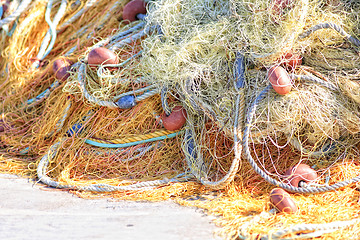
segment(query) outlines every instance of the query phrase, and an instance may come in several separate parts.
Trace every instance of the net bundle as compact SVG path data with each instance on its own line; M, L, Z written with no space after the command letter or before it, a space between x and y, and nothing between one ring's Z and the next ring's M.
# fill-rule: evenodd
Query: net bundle
M1 102L1 171L29 176L52 187L66 188L82 197L111 197L119 199L156 201L173 198L180 204L200 207L219 217L215 221L222 227L218 234L227 239L239 239L336 238L349 238L358 235L359 193L357 187L359 167L359 34L359 2L348 0L266 0L254 1L232 0L214 0L99 1L28 1L3 3L1 43L2 47L0 90ZM142 10L132 13L127 9L135 5ZM56 66L60 63L66 69L63 73ZM297 171L300 167L307 172L299 176ZM281 208L282 201L290 204L288 208Z

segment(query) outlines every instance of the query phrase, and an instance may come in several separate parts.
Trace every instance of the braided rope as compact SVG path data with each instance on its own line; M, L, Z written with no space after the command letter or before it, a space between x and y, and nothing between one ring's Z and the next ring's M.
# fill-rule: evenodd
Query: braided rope
M321 23L319 24L314 26L310 28L305 32L299 35L300 40L301 39L307 37L314 32L321 29L331 28L338 32L338 33L344 37L350 42L356 46L359 47L360 45L360 41L356 38L352 36L346 32L339 26L333 23Z
M54 158L60 146L67 138L61 138L58 142L51 146L47 153L42 157L38 165L37 170L37 174L39 181L49 186L57 188L63 188L79 190L85 191L102 192L124 191L133 190L140 190L163 185L167 184L171 181L167 179L150 181L146 181L124 186L114 186L106 184L92 184L84 186L66 184L62 184L58 182L53 180L47 176L47 168L49 164L49 159Z
M88 154L95 154L96 156L113 155L119 155L128 153L132 152L134 153L138 153L137 155L129 157L128 159L120 159L121 162L127 162L140 157L157 146L157 149L160 145L161 147L161 144L154 143L150 145L145 147L137 147L137 148L132 150L128 149L121 148L115 149L110 149L104 152L97 149L92 149L85 152Z
M181 131L170 131L165 129L161 129L161 130L151 133L133 136L124 138L109 140L101 140L94 138L90 138L88 139L94 140L100 143L119 144L130 143L132 142L145 140L157 137L174 133L178 133Z
M119 50L118 49L130 44L147 35L148 33L147 29L144 29L139 32L118 42L113 43L115 44L110 45L109 49L113 51Z
M77 78L81 89L84 96L89 102L102 106L108 107L111 108L115 108L119 107L116 105L116 103L108 101L100 100L97 98L89 94L86 88L85 84L86 68L84 63L81 63L79 69L78 74L78 78Z
M322 85L327 88L333 91L337 91L340 89L333 84L329 82L323 80L317 77L309 75L302 75L290 74L290 78L295 79L309 81L314 82L318 84Z
M104 64L100 65L97 71L97 76L101 78L112 77L113 75L104 73L105 69L109 67L114 68L112 67L118 68L122 67L128 63L132 60L141 55L142 53L142 51L139 51L139 52L126 59L126 60L121 63L115 64Z
M56 124L55 127L56 130L55 131L53 130L46 135L47 138L51 137L54 133L58 133L62 128L68 115L69 110L72 104L71 105L71 101L70 100L67 106L63 111L61 115L61 117Z
M33 107L34 106L40 103L51 94L51 90L52 91L56 88L60 86L62 84L58 81L55 81L45 90L37 96L34 98L27 100L26 104L28 105L27 108Z
M70 25L75 21L83 14L94 5L97 4L97 0L91 0L87 2L84 7L73 16L60 26L58 31L59 31L64 28Z
M271 184L282 188L286 190L291 192L306 193L317 193L331 191L341 188L360 181L360 175L350 179L338 182L332 185L327 186L315 187L296 187L283 183L272 178L264 171L260 168L258 166L253 158L252 158L249 147L249 142L250 128L252 125L252 120L255 114L256 109L259 103L265 96L269 91L271 89L271 85L268 85L264 90L260 92L250 107L246 115L246 123L244 131L243 147L245 155L248 161L252 167L255 171L257 173L265 180Z
M130 35L137 31L141 29L145 26L145 22L142 21L134 26L133 26L128 29L124 31L119 31L119 32L100 41L91 47L91 50L95 48L104 46L106 44L112 45L116 43L116 41L125 40L123 39L131 38L131 36Z
M156 89L154 89L150 91L146 92L143 94L135 97L135 101L138 102L146 99L147 98L151 97L159 93L159 91L156 87Z
M122 5L124 1L123 0L119 0L118 2L117 0L107 12L104 18L101 19L98 29L103 27L106 23L106 22L109 18L113 16L113 12L114 10Z
M300 232L316 231L315 232L305 233L294 236L293 235L291 239L300 238L311 238L320 236L326 233L329 233L338 230L342 228L345 228L355 224L359 223L360 219L358 218L354 219L345 221L337 221L329 223L319 224L300 224L286 229L280 230L274 233L272 233L266 236L261 237L262 240L271 240L269 239L277 240L282 239L280 240L284 240L286 239L280 237L288 234L292 234Z
M235 88L238 93L236 100L235 108L234 131L234 146L235 156L229 169L226 175L221 179L215 182L203 181L202 183L206 186L208 186L214 189L219 189L223 188L229 184L234 178L239 168L241 157L242 149L241 140L243 136L243 132L242 132L245 113L245 88L244 90L245 82L245 59L243 54L238 52L237 57L234 64L234 82Z
M243 113L244 105L239 104L241 103L239 102L244 103L244 90L242 89L238 95L236 102L236 106L234 128L234 144L235 156L230 167L230 168L227 173L223 178L219 180L214 182L203 180L200 182L204 185L216 190L221 189L228 185L234 178L238 170L240 163L242 150L242 146L240 141L238 137L240 135L241 137L241 132L242 132L238 119L242 112Z
M70 108L72 104L70 100L65 110L63 111L61 119L60 118L56 124L55 129L56 127L56 132L59 132L62 128L64 124L68 114Z
M55 43L57 33L56 32L56 27L61 19L64 15L66 11L67 4L67 0L62 0L61 4L55 16L53 21L51 21L50 16L53 1L52 0L48 2L48 3L45 15L45 19L48 24L50 28L47 32L43 40L43 41L36 58L39 60L35 61L32 66L34 68L38 68L39 66L40 61L42 60L49 54L53 47ZM51 43L50 40L50 36L51 38Z
M259 224L260 221L264 222L276 213L276 210L274 209L270 209L268 212L264 211L257 215L253 216L249 216L249 221L245 222L238 230L239 234L238 235L239 238L244 240L247 239L251 238L251 236L248 232L248 228L252 225Z
M217 181L210 181L206 180L203 176L207 176L203 169L203 163L201 157L195 150L195 142L191 135L191 131L187 129L187 135L185 139L187 144L186 150L189 152L184 155L186 155L188 163L192 173L199 179L202 184L206 186L216 190L221 189L228 185L234 178L239 168L241 157L242 149L241 140L242 136L243 122L245 110L245 91L244 87L245 83L245 60L243 54L238 53L234 65L234 84L236 89L238 93L236 100L235 108L234 131L233 129L234 137L234 146L235 156L229 169L227 173L224 177ZM196 166L200 164L200 168Z
M23 0L16 10L11 14L7 17L1 20L0 21L0 27L4 26L4 25L12 22L24 12L31 2L31 0Z
M178 135L182 133L182 131L179 131L170 133L166 132L167 130L163 132L157 132L134 137L130 137L126 139L113 140L107 141L100 140L92 138L86 139L85 142L86 143L94 146L106 148L124 148L141 144L151 142L163 140L176 137Z
M202 180L200 179L207 179L206 165L205 164L201 155L201 154L202 153L195 150L199 147L198 143L197 145L193 136L193 129L189 129L193 127L193 124L188 124L189 128L185 130L184 145L183 150L187 164L190 170L190 174L192 175L201 182Z
M115 101L122 97L138 93L147 91L156 87L154 84L143 88L137 89L133 91L128 91L130 92L123 93L114 97L113 100Z

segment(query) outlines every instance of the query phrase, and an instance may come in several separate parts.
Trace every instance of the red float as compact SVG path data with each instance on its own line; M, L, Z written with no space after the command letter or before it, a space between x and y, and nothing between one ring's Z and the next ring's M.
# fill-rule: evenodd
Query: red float
M298 165L297 165L288 169L285 173L285 175L289 184L295 187L300 187L299 184L302 181L307 183L315 181L317 178L318 177L316 171L309 166L305 164L300 164Z
M185 109L181 106L175 106L172 110L171 114L168 117L165 113L162 117L162 121L165 128L166 129L172 131L181 129L181 128L186 122L187 113L186 113Z
M100 65L111 64L118 64L119 62L117 55L115 53L108 49L103 47L99 47L90 51L88 55L88 63L90 67L95 68Z
M281 8L288 8L293 6L294 0L273 0L273 4L278 7Z
M289 52L285 54L282 60L282 61L284 65L287 70L291 71L298 67L298 66L302 64L302 57L300 55L291 53L292 52Z
M294 4L294 0L272 0L270 3L270 11L272 14L272 18L274 22L278 23L284 18L283 15L286 9L288 9L292 8Z
M55 78L61 81L65 81L70 75L69 71L71 70L71 67L73 63L69 60L64 58L61 58L54 61L52 70L55 75Z
M281 95L285 95L289 93L291 91L292 87L291 81L289 76L286 70L283 68L279 66L274 66L268 70L268 78L273 88L277 93Z
M299 210L298 209L295 203L288 193L284 190L281 188L274 188L270 193L270 201L275 207L279 212L290 213L295 213Z
M137 17L138 14L146 14L146 4L144 1L140 0L134 0L125 5L125 6L123 10L123 20L127 22L132 22L138 20Z
M4 132L5 130L5 124L3 120L1 118L0 121L0 132Z

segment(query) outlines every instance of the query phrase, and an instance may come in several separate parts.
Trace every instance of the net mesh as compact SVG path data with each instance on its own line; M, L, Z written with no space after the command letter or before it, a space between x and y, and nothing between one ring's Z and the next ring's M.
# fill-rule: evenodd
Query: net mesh
M301 163L311 166L319 176L316 184L329 185L358 176L359 166L359 46L351 42L349 36L359 38L359 2L349 0L258 0L186 0L158 0L148 2L145 29L148 33L114 51L121 63L130 59L128 63L116 68L104 68L100 75L97 68L85 67L85 90L97 101L88 100L79 81L80 69L71 70L69 78L55 86L56 79L51 67L56 59L65 57L74 62L86 64L88 55L95 45L104 42L104 47L111 48L111 37L136 25L139 21L127 25L122 20L122 9L129 1L111 1L99 0L89 8L84 1L68 1L64 16L58 24L55 44L49 55L41 61L39 69L32 67L49 27L45 20L47 1L34 1L10 27L16 27L12 35L1 32L0 93L1 103L0 136L1 142L0 171L36 178L40 160L60 138L66 137L55 154L49 160L46 174L55 181L74 186L86 186L90 184L108 184L116 186L155 180L170 179L170 183L147 189L98 193L68 189L83 198L111 197L116 199L157 201L172 199L183 205L200 207L217 216L215 222L222 227L217 234L227 239L245 238L256 239L300 223L328 223L358 218L359 211L359 194L356 183L334 191L316 194L290 194L300 211L294 214L270 214L269 193L274 187L257 174L243 155L233 181L223 189L215 190L198 182L202 180L218 181L226 175L235 158L234 127L238 115L239 127L236 133L241 141L244 127L249 127L249 144L250 153L256 164L269 176L281 182L286 182L285 170ZM169 108L180 105L186 109L187 117L183 133L174 138L122 148L99 148L87 144L88 138L107 144L116 141L135 141L145 134L154 134L163 128L162 124L164 99L158 94L137 102L130 110L99 106L95 101L115 102L127 91L138 96L147 93L148 87L166 91ZM251 124L245 124L256 97L269 83L266 71L275 65L284 67L291 76L292 91L284 96L270 90L258 104ZM359 223L346 228L322 235L321 238L358 238ZM245 80L240 94L234 81L237 69L233 66L240 53L245 59ZM323 28L304 36L307 30L324 22L334 24L350 35L345 35L333 28ZM301 56L303 64L293 67L290 63L289 56ZM51 15L52 20L60 6L61 0L54 0ZM68 25L67 21L86 8L86 11ZM297 237L294 232L282 237ZM48 90L46 97L36 98ZM239 95L243 101L237 105ZM191 133L191 140L184 132ZM141 51L141 57L133 57Z

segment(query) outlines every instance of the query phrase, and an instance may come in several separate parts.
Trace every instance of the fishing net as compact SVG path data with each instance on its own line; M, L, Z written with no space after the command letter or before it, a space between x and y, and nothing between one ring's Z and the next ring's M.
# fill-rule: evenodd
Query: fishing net
M359 193L357 184L359 180L359 102L359 2L349 0L262 0L258 1L228 0L165 0L147 1L146 13L136 13L136 21L130 22L122 17L131 4L146 4L140 1L70 1L50 0L11 2L0 20L2 39L0 91L2 112L0 126L1 149L0 170L30 177L53 187L65 188L84 198L112 197L116 199L157 201L172 199L183 205L200 207L217 216L215 222L222 227L217 233L226 239L242 239L337 238L357 239L359 226ZM274 200L273 190L278 186L290 193L281 195L284 201L293 202L298 210L293 213L282 211ZM288 171L300 166L317 175L314 179L302 179L293 186ZM186 124L169 129L166 122L180 106L186 114ZM70 65L66 79L59 79L53 69L59 59L65 59ZM91 64L91 55L100 50L117 59L110 63L102 62L95 66ZM288 83L272 82L278 70Z

